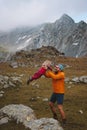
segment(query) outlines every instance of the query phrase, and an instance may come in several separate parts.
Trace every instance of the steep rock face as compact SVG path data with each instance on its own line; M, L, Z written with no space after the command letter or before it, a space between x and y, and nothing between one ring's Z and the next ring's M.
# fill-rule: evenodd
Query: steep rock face
M82 21L77 24L76 25L76 26L73 31L69 34L65 42L66 47L65 47L64 51L67 56L72 56L76 57L83 56L87 54L87 24L84 22Z
M2 34L0 32L0 44L2 44L6 46L8 45L9 50L12 51L17 51L25 49L26 50L36 49L41 47L44 46L51 46L55 47L58 51L65 53L66 56L69 56L78 57L87 55L87 25L86 23L82 21L78 23L75 23L73 19L68 16L69 15L64 14L61 18L57 20L53 23L49 23L43 24L39 26L31 28L29 27L13 30L13 31L8 33Z
M69 36L69 33L71 33L73 29L75 24L73 20L68 16L64 14L59 20L55 21L55 23L52 23L46 24L42 26L41 27L38 34L38 31L34 36L32 40L33 40L33 43L28 46L28 49L34 47L32 48L36 47L34 48L39 48L44 45L45 46L49 46L47 45L55 47L57 50L62 51L64 50L65 46L63 42L63 41L68 34Z

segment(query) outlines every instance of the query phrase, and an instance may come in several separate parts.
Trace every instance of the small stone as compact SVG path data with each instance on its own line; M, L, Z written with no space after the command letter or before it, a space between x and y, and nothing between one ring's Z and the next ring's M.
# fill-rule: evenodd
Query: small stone
M0 94L0 97L3 97L3 94Z
M83 114L83 111L81 110L78 111L80 112L78 113Z
M48 101L48 98L44 98L43 101Z

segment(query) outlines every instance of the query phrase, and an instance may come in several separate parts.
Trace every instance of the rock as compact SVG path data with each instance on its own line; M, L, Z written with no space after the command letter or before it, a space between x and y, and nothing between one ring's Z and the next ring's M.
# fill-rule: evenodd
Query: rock
M79 78L77 77L76 77L72 79L72 81L78 83L79 82Z
M16 85L16 86L20 86L22 83L21 78L17 76L15 77L11 77L11 79L12 83Z
M36 97L32 97L31 99L30 97L30 101L37 101L37 98Z
M68 81L70 85L71 84L73 84L70 82L79 83L87 83L87 76L83 76L79 77L75 77L70 80L67 76L65 79L66 84Z
M3 97L3 94L0 94L0 97Z
M38 88L39 88L39 84L36 84L35 87Z
M18 63L16 62L12 62L10 65L10 67L14 68L18 68Z
M81 110L78 111L80 112L78 113L83 114L83 111Z
M49 99L48 98L44 98L43 101L47 102Z
M11 118L17 121L17 123L21 122L26 128L30 128L32 130L63 130L63 129L60 125L58 121L52 118L46 118L36 119L36 117L33 110L29 107L25 106L21 104L17 105L12 104L7 106L6 106L0 109L0 115L6 114L4 115L7 115L11 120ZM0 124L5 123L9 122L8 121L8 118L3 118L0 120Z
M11 87L9 86L11 85L6 84L2 87L5 88Z
M69 77L65 78L65 82L69 82L71 80L68 78Z
M66 87L69 89L72 87L70 86Z
M0 91L0 94L4 94L4 91Z
M6 114L9 118L13 118L13 119L17 120L17 123L22 122L20 123L24 123L27 119L27 117L30 117L30 120L32 120L36 119L34 112L30 107L25 106L21 104L19 105L15 105L14 104L6 106L1 109L0 110L0 114Z
M87 83L87 76L82 76L79 78L80 82Z
M4 80L7 81L9 80L9 77L8 76L4 76Z
M72 79L73 82L78 83L87 83L87 76L82 76L80 77L76 77Z
M5 118L0 119L0 125L7 123L8 123L9 118L7 117L3 117Z
M70 85L73 84L71 81L69 83Z
M52 118L40 118L42 119L38 119L31 122L30 120L30 122L26 122L25 125L27 127L31 129L32 130L63 130L63 129L60 125L58 121Z
M13 87L20 86L22 84L21 77L17 76L18 75L12 76L6 76L0 75L0 89L4 88Z
M0 91L0 97L3 97L4 91Z
M15 87L15 83L14 85L10 80L9 82L9 86L14 87Z

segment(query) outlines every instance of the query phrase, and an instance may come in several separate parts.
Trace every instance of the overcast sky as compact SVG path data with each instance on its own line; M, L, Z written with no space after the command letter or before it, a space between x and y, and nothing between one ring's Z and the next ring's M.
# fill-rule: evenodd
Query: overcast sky
M82 20L86 22L87 24L87 0L0 0L0 30L7 30L12 29L16 27L23 26L27 26L35 25L47 22L55 22L55 20L59 19L63 14L67 14L76 22L80 22Z

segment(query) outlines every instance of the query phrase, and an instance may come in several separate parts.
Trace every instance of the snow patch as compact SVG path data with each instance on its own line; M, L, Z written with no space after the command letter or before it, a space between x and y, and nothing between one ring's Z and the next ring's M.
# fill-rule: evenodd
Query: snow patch
M17 48L17 50L21 50L28 46L29 45L29 41L32 39L30 38L28 39L22 44Z
M26 43L30 43L28 42L32 39L30 38L26 40Z
M22 40L26 38L28 36L26 35L22 36L24 37L20 37L19 36L18 41L22 39Z
M28 36L26 35L21 38L24 39Z
M79 43L75 43L71 44L77 46Z
M27 36L27 35L22 36L24 37L19 37L17 41L16 42L17 45L20 40L24 40Z

